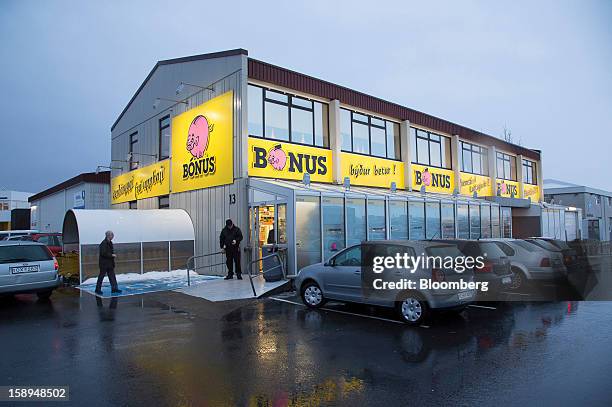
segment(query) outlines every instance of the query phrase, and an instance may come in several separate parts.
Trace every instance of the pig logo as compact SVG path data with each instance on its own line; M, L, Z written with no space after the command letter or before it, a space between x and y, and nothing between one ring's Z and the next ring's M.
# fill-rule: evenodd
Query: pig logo
M422 184L426 186L430 186L432 181L432 176L426 167L422 174Z
M507 192L507 185L505 183L501 183L500 187L501 191L502 194L506 194Z
M273 148L269 151L267 160L272 166L276 170L281 171L285 167L287 160L287 155L282 149L280 143Z
M208 119L202 115L197 115L189 126L186 148L193 157L198 159L202 157L207 149L209 141L210 134L213 130L214 124L209 123Z

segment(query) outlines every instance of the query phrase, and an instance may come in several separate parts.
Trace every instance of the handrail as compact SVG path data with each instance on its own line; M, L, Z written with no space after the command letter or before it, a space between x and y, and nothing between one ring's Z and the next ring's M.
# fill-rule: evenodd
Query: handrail
M187 261L187 274L188 286L190 286L190 271L192 270L191 265L193 262L193 269L194 273L197 269L195 265L195 259L204 258L224 253L221 251L217 252L215 252L207 254L194 256L189 257ZM215 264L199 267L201 268L218 266L226 263L217 263L219 264Z
M257 297L256 293L252 279L260 274L262 275L280 267L283 277L285 276L285 271L283 261L281 257L278 252L273 252L273 253L251 261L248 268L249 279L254 296ZM278 260L278 265L275 266L265 271L257 272L254 276L252 273L252 266L258 262L262 262L267 259L271 258L275 256Z

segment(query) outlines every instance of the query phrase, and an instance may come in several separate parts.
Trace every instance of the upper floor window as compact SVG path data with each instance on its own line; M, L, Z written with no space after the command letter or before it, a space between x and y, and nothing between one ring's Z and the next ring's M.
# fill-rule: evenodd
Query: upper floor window
M138 168L138 162L135 158L134 155L138 141L138 132L135 132L129 135L129 151L130 155L129 164L129 170L133 170Z
M340 109L340 129L342 140L342 151L351 152L398 160L400 159L400 144L399 125L394 122L378 118L373 116L362 114L345 109Z
M411 135L412 162L418 164L447 169L451 169L452 165L451 153L450 138L423 130L410 127Z
M502 152L497 152L496 157L497 163L497 178L506 180L517 181L516 157Z
M9 210L9 203L7 202L0 202L0 210Z
M522 162L522 177L524 183L528 184L537 185L536 167L536 163L532 161L523 159Z
M328 147L328 108L327 104L249 84L248 89L248 135L321 147Z
M488 152L487 148L466 142L461 141L461 171L479 175L488 175Z
M170 150L170 139L171 135L170 124L170 115L164 117L159 120L159 155L158 153L159 160L163 160L169 158Z

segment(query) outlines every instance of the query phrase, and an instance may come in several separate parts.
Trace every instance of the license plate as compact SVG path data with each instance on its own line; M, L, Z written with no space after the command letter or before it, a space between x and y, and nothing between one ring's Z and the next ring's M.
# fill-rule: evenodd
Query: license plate
M461 300L462 300L473 297L472 296L472 292L468 292L470 291L466 292L460 292L458 295L458 299Z
M502 278L502 284L510 284L512 280L511 277L506 277Z
M10 270L12 274L28 273L33 272L38 272L39 270L39 266L37 265L31 265L33 266L28 266L10 267Z

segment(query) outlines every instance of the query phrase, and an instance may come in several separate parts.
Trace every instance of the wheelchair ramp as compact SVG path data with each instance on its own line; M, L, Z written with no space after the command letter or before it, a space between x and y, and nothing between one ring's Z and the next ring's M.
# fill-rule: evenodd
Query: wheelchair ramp
M288 289L291 283L289 280L282 280L274 282L266 282L262 276L253 277L253 284L256 292L256 296L253 295L253 290L249 281L249 277L243 275L243 280L238 280L234 279L230 280L217 279L208 281L204 284L199 284L194 286L182 288L174 291L192 296L202 298L214 302L236 300L254 298L259 298L263 296Z

